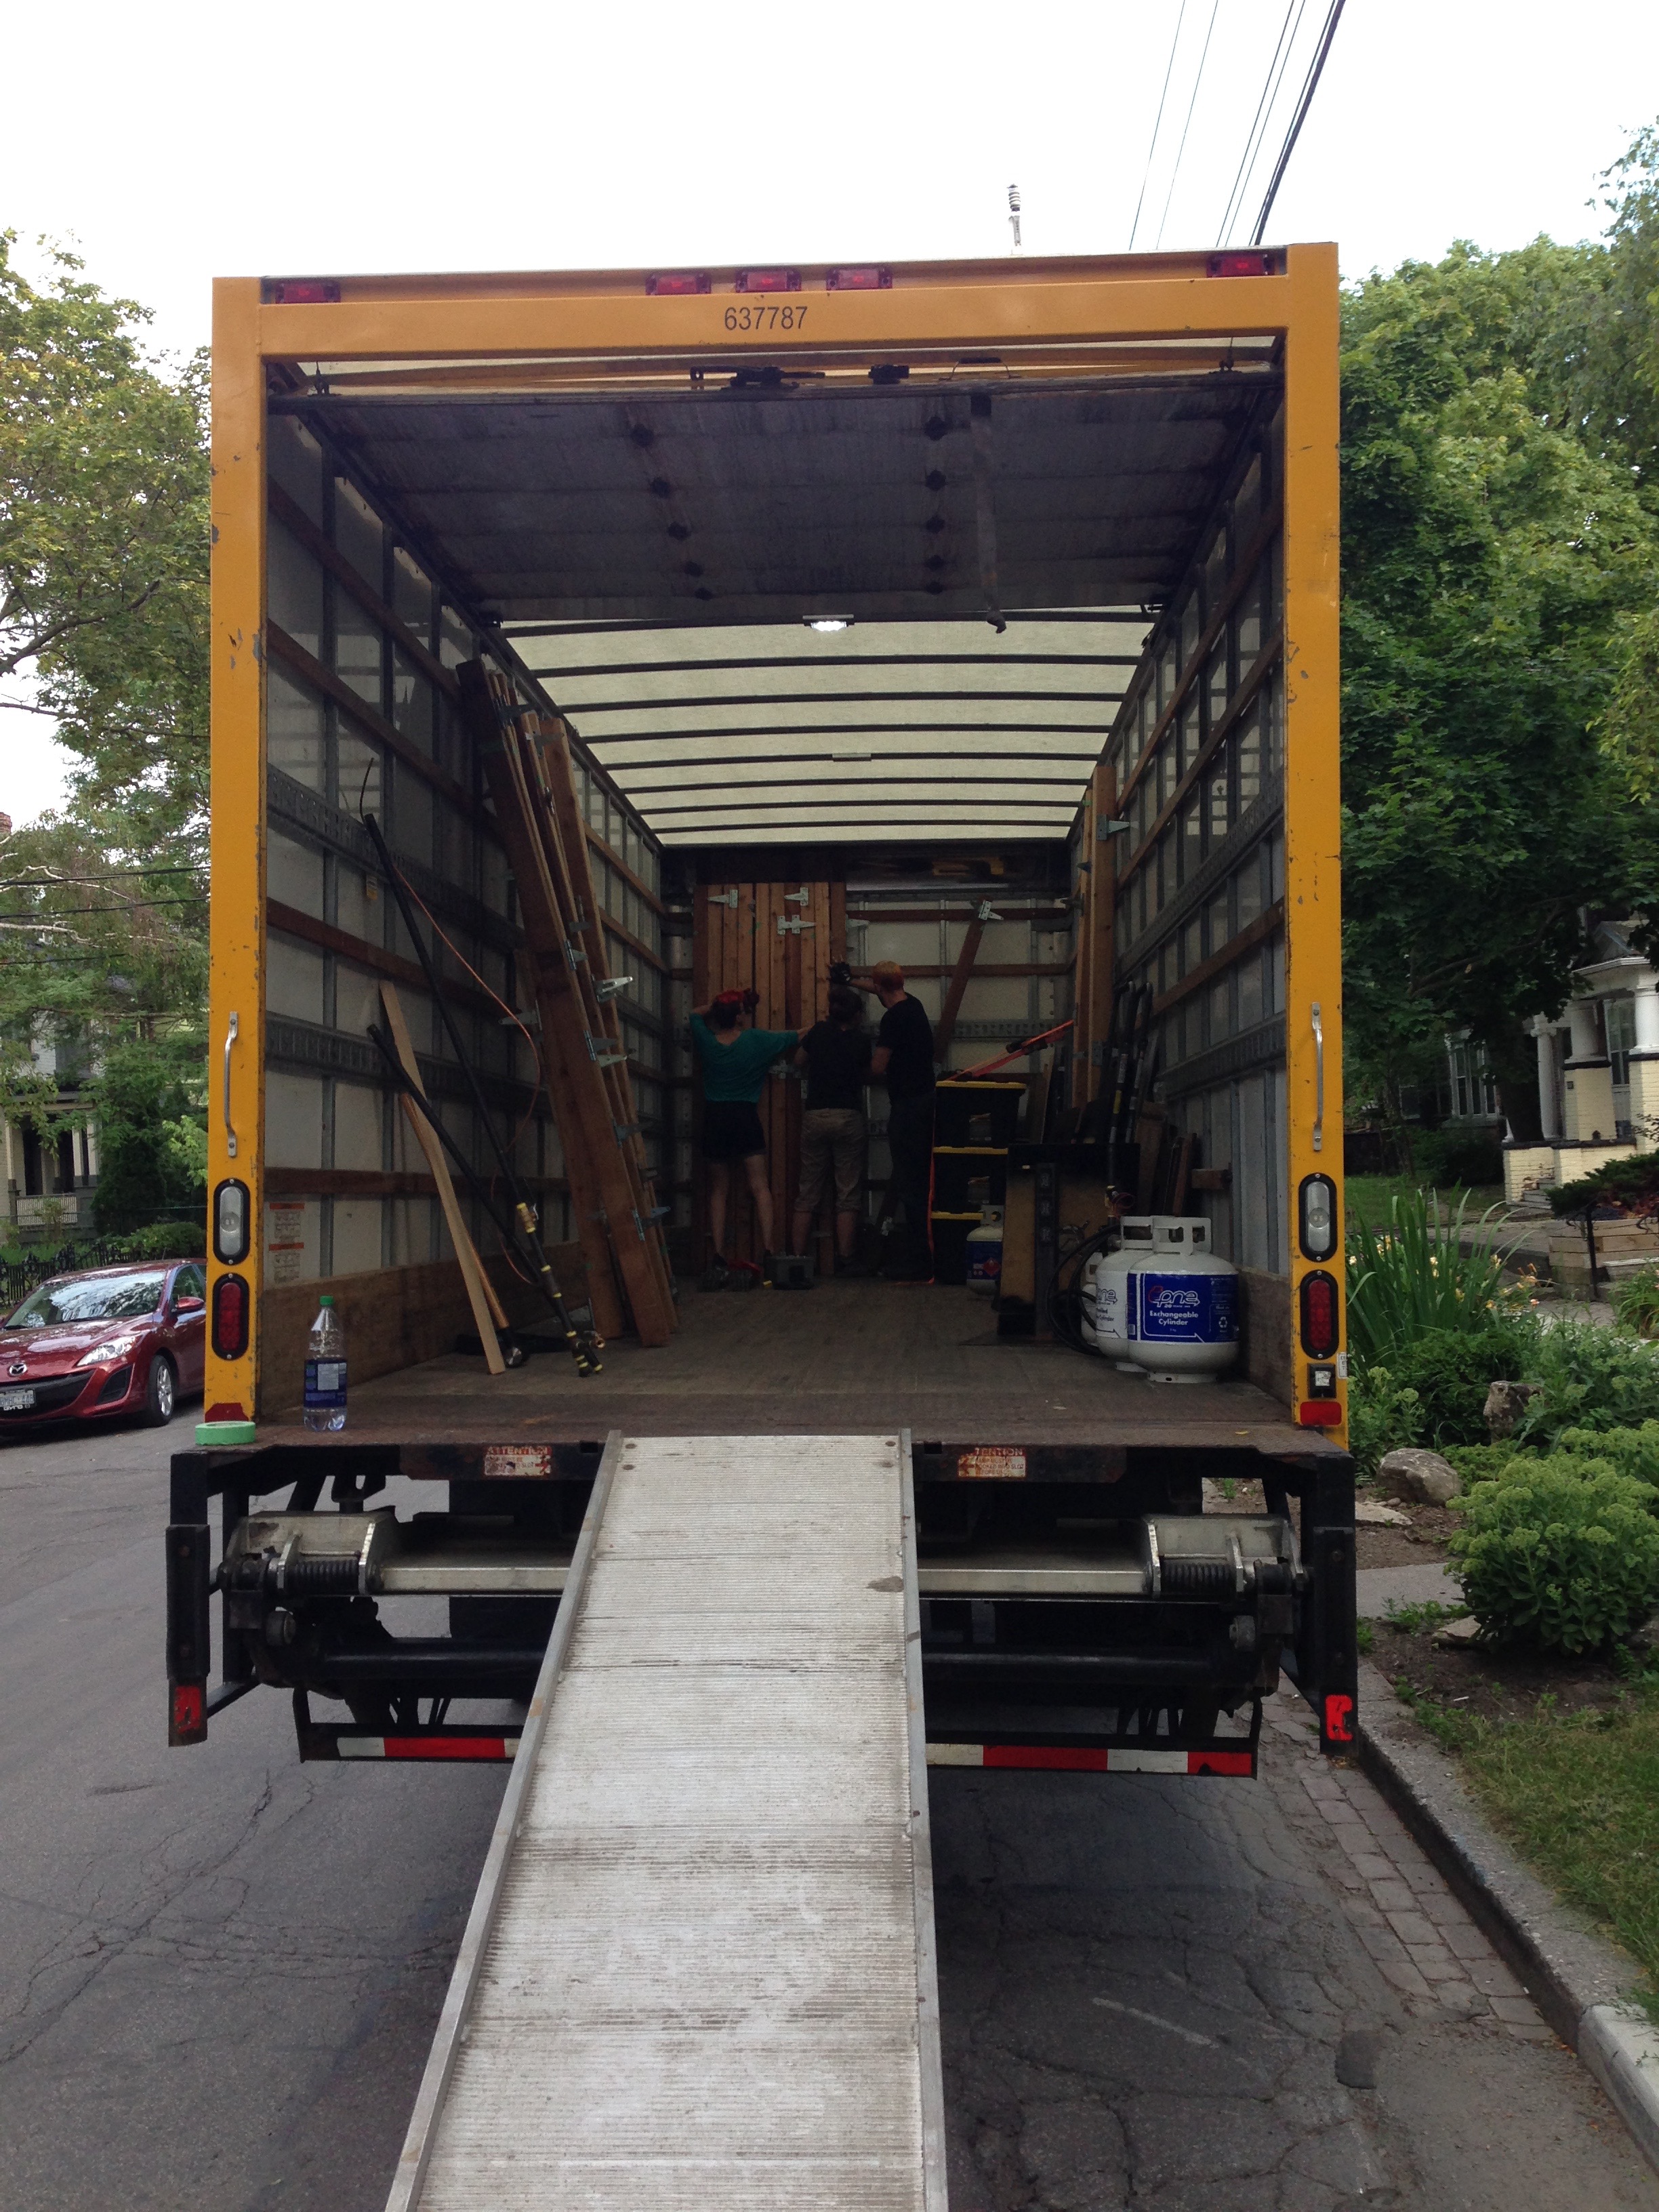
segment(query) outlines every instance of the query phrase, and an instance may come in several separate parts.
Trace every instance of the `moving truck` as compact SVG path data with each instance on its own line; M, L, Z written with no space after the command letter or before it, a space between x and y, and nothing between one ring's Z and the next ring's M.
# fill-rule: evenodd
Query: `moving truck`
M593 1504L606 1437L800 1441L884 1433L903 1469L928 1758L946 1763L1253 1774L1261 1698L1289 1671L1333 1752L1352 1741L1356 1653L1342 1297L1338 797L1337 260L1323 245L1201 256L222 281L214 307L210 1351L199 1442L173 1461L168 1650L171 1740L204 1741L212 1715L259 1685L291 1692L304 1757L510 1758ZM721 988L754 989L762 1027L802 1030L822 1011L830 965L896 959L936 1023L947 1073L993 1071L940 1103L932 1211L941 1279L987 1202L1007 1210L1003 1291L822 1279L811 1291L690 1291L708 1257L688 1012ZM1121 1213L1191 1220L1237 1273L1242 1353L1232 1374L1181 1388L1073 1347L1081 1259ZM308 1325L325 1291L346 1326L349 1424L313 1435L297 1416ZM780 1224L793 1201L799 1089L780 1071L763 1101ZM722 1536L690 1508L679 1589L717 1571ZM868 1213L873 1234L888 1166L875 1088Z

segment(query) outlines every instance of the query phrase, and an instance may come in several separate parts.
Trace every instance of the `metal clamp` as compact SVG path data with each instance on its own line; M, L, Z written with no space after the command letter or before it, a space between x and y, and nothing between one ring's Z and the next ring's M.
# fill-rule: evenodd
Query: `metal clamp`
M1004 917L994 911L988 902L981 902L979 906L975 919L982 925L990 922L1003 921Z
M625 1122L619 1121L612 1121L616 1140L619 1146L623 1146L630 1138L641 1133L641 1126L639 1122Z
M1320 1002L1313 1002L1311 1008L1311 1022L1316 1047L1316 1112L1312 1132L1311 1148L1316 1154L1322 1152L1323 1139L1324 1088L1324 1035Z
M710 891L708 897L708 904L720 904L736 911L739 902L739 892L734 885L727 891Z
M596 1040L591 1032L583 1031L584 1038L592 1060L600 1067L625 1064L629 1055L625 1052L617 1053L601 1049L602 1045L608 1046L611 1041L607 1039Z
M811 903L811 893L810 887L804 886L796 891L786 891L783 895L787 901L799 904L804 908Z
M776 921L776 932L780 938L793 934L797 937L805 932L814 930L817 925L799 916L787 918L779 916Z
M597 1000L601 1004L607 1004L616 1000L637 981L632 974L613 977L596 980L593 987Z
M568 963L574 972L577 966L586 962L587 956L586 949L574 943L569 938L564 939L564 948Z
M233 1126L231 1111L232 1051L239 1035L239 1015L235 1011L229 1014L223 1054L223 1075L222 1114L228 1157L234 1159L238 1154L238 1139Z

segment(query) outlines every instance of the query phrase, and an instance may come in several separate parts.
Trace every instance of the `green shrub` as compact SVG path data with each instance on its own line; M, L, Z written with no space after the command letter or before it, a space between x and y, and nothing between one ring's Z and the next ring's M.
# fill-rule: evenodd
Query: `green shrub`
M1659 1212L1659 1153L1649 1152L1615 1158L1586 1176L1551 1189L1548 1194L1553 1212L1559 1217L1577 1214L1594 1205L1622 1206L1638 1218Z
M1649 1339L1659 1334L1659 1266L1650 1265L1618 1285L1613 1291L1613 1303L1620 1324Z
M1491 1245L1498 1224L1492 1212L1479 1218L1486 1234L1468 1254L1461 1250L1467 1202L1461 1200L1443 1224L1433 1194L1419 1190L1391 1198L1387 1219L1376 1226L1363 1219L1352 1223L1346 1251L1349 1340L1356 1357L1395 1369L1399 1351L1430 1330L1487 1331L1503 1310L1502 1259Z
M1599 1431L1588 1428L1563 1431L1558 1440L1559 1455L1577 1455L1609 1463L1620 1475L1655 1486L1656 1502L1659 1505L1659 1420L1648 1420L1639 1427Z
M1504 1180L1500 1133L1491 1128L1474 1128L1449 1125L1437 1131L1425 1132L1413 1137L1412 1151L1414 1167L1425 1181L1445 1188L1501 1185Z
M1416 1389L1400 1387L1388 1368L1368 1363L1352 1369L1349 1393L1348 1444L1359 1480L1374 1478L1382 1458L1393 1449L1415 1445L1423 1442L1423 1413Z
M1433 1328L1390 1352L1389 1370L1398 1386L1416 1390L1422 1411L1420 1439L1436 1449L1483 1444L1488 1437L1483 1413L1489 1387L1494 1379L1518 1379L1524 1371L1531 1332L1522 1325L1493 1318L1488 1327L1474 1332Z
M1528 1448L1518 1448L1512 1443L1506 1443L1446 1447L1444 1455L1458 1473L1463 1493L1471 1491L1478 1483L1500 1480L1512 1465L1528 1466L1540 1463L1538 1453Z
M1653 1489L1617 1474L1605 1462L1559 1453L1473 1489L1459 1505L1466 1523L1449 1545L1470 1607L1484 1630L1498 1638L1571 1654L1595 1649L1636 1628L1659 1600L1659 1522L1650 1510L1656 1501Z
M1551 1447L1570 1429L1607 1431L1636 1428L1659 1417L1659 1345L1647 1343L1618 1330L1564 1320L1539 1329L1528 1352L1524 1377L1542 1386L1516 1423L1516 1441Z

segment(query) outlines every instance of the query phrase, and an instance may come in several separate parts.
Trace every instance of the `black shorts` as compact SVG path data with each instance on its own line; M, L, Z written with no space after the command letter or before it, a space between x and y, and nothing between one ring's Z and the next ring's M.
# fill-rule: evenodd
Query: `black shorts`
M725 1164L766 1153L766 1142L757 1106L744 1102L704 1102L702 1143L702 1154L707 1161Z

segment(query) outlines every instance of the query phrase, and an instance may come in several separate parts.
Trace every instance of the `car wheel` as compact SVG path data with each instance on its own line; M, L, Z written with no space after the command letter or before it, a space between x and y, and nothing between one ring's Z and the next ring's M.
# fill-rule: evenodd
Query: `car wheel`
M176 1376L171 1361L166 1354L159 1352L151 1364L147 1382L144 1408L141 1419L145 1425L162 1426L170 1424L176 1408L177 1395Z

